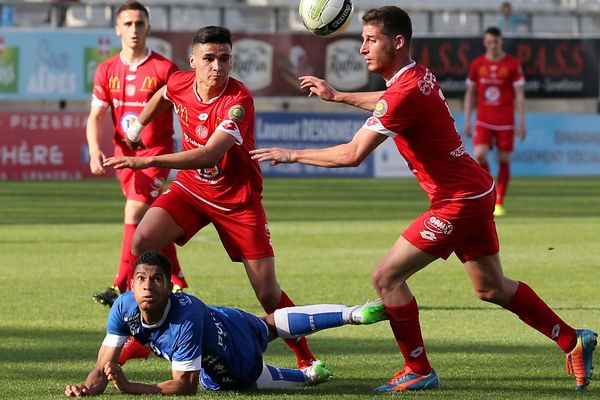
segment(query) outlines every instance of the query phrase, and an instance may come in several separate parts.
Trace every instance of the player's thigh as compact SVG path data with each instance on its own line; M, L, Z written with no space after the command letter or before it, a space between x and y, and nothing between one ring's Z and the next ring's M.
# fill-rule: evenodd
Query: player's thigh
M176 242L185 236L185 231L173 218L166 210L160 207L151 207L145 214L138 226L134 235L132 248L136 254L150 250L159 250L170 243Z
M261 202L259 201L246 205L233 211L221 211L215 210L212 215L212 221L226 250L232 261L240 262L244 260L259 260L269 258L274 256L272 245L265 212Z

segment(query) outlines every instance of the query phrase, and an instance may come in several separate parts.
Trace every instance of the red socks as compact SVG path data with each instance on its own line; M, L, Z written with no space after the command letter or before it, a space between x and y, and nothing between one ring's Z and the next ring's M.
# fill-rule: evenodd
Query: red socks
M120 262L118 268L118 272L116 277L113 282L113 286L118 286L121 293L127 290L129 283L130 276L129 271L129 267L130 263L129 258L131 248L132 240L133 235L137 226L133 224L124 224L124 233L122 243Z
M405 360L405 364L414 372L421 375L426 375L430 373L432 369L427 358L419 322L419 310L415 297L408 304L400 306L384 306L390 318L390 325L403 356Z
M510 163L506 162L499 162L499 169L497 178L496 191L496 204L502 205L504 198L506 194L509 182L510 176Z
M557 343L565 353L569 352L575 347L577 339L575 330L559 318L539 296L525 283L520 282L517 290L505 308L514 313L523 321Z
M299 368L302 369L308 367L316 358L312 353L305 338L299 338L283 339L288 346L295 354L297 358ZM273 313L277 309L296 306L283 290L281 292L281 297L278 304L275 308L269 308L263 307L265 311L269 314Z

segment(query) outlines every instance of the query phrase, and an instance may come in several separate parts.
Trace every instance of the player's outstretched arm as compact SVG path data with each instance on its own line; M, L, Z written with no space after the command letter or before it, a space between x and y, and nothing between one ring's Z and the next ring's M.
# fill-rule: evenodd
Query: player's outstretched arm
M260 162L269 161L271 165L276 165L282 163L300 163L330 168L358 166L374 149L384 141L388 137L364 128L361 128L355 135L351 141L347 143L326 148L314 149L294 150L283 148L261 148L250 151L251 158Z
M108 379L104 372L104 365L109 362L117 362L120 350L121 349L107 346L101 346L98 355L97 361L95 367L87 376L85 383L76 385L67 385L65 389L65 395L77 397L99 395L103 393L108 383Z
M145 148L145 145L141 139L141 136L144 126L151 122L154 118L164 112L170 107L171 103L166 99L164 97L166 86L162 86L152 97L139 115L138 119L131 124L128 128L125 137L125 141L128 147L132 149Z
M132 382L128 381L120 365L114 362L108 362L104 367L104 373L120 392L130 394L152 394L175 395L193 395L197 393L199 378L199 371L172 371L173 379L155 384L148 384Z
M313 76L299 76L300 88L309 90L309 97L314 94L318 96L323 100L341 103L364 109L369 111L373 111L376 104L383 93L383 91L373 92L341 92L336 90L324 80Z

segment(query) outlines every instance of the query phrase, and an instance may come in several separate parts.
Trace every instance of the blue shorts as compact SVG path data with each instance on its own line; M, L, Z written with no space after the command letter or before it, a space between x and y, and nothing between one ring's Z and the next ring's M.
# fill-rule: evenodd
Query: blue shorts
M224 307L210 307L217 317L223 324L227 333L222 339L222 345L228 349L227 373L211 368L210 364L205 362L204 356L200 379L200 383L205 390L243 390L254 384L262 372L263 368L263 354L267 347L269 339L268 328L264 321L252 314L236 309Z

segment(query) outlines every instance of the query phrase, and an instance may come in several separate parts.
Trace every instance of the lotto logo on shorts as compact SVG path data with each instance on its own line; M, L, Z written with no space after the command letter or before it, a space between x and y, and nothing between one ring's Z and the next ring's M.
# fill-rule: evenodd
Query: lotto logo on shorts
M425 227L429 230L435 233L439 233L449 235L453 232L453 228L452 224L448 221L442 218L434 217L436 216L432 216L424 222Z

